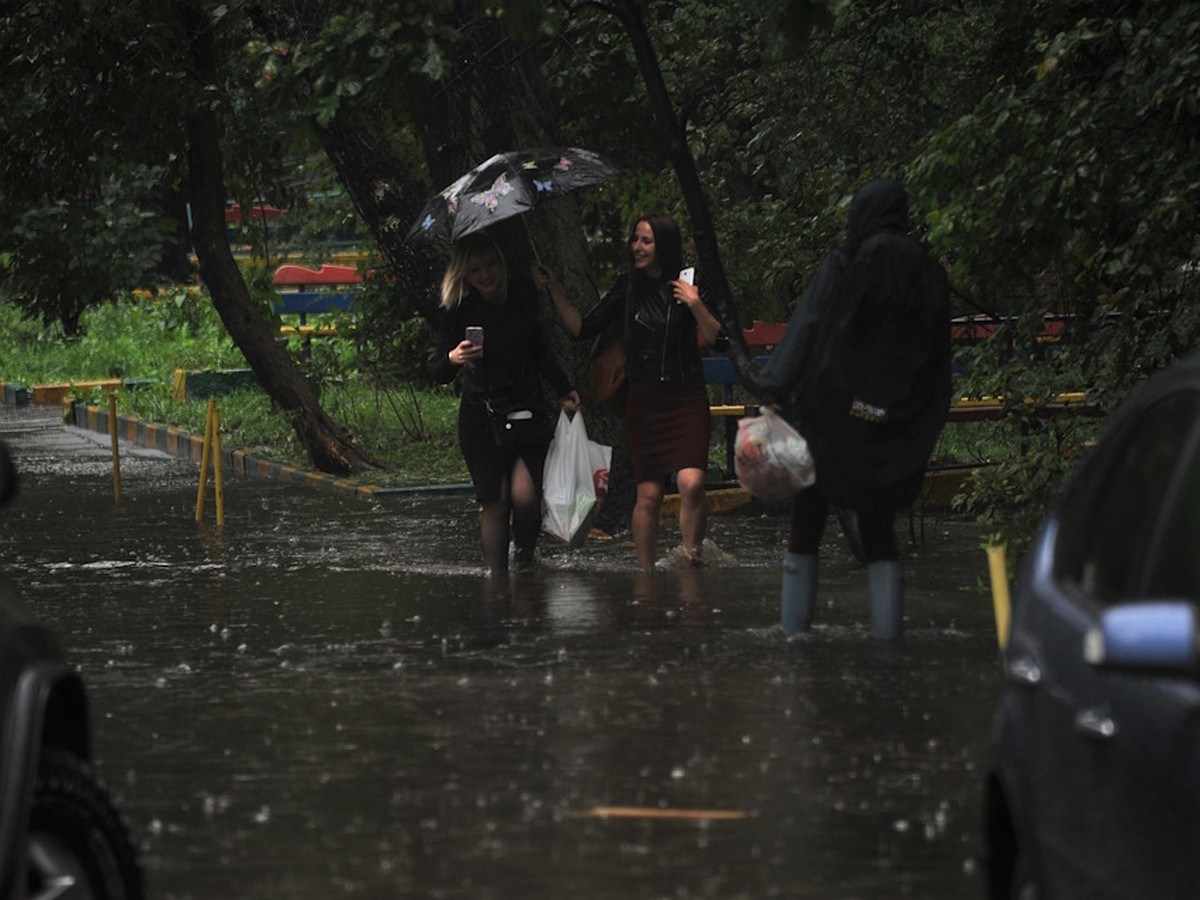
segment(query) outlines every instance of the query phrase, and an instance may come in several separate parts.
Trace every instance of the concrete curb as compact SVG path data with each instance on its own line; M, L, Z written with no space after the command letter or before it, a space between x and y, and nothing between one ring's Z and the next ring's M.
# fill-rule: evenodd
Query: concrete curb
M298 468L259 457L249 452L221 446L222 472L234 475L272 479L300 484L311 488L368 497L393 494L438 493L461 493L471 490L471 485L456 484L415 487L389 487L361 484L327 474ZM178 427L145 421L135 416L118 415L116 426L118 438L139 447L158 450L168 455L200 464L203 457L203 438ZM67 424L103 434L109 434L109 412L104 408L72 402L64 407Z

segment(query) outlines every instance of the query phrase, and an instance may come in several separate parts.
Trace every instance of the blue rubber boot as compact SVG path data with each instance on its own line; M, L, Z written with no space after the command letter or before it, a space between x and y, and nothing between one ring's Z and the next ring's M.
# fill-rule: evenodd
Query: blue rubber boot
M799 631L807 631L811 625L814 613L817 583L818 556L814 555L802 555L787 551L784 556L781 598L781 626L785 636L790 636Z
M880 561L867 564L867 570L870 605L871 629L874 637L881 640L896 640L901 637L903 626L903 580L901 567L899 561Z

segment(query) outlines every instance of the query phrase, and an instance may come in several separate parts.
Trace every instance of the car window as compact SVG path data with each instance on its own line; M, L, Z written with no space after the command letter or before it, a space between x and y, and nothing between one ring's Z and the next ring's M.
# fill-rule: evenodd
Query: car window
M1167 503L1178 460L1186 448L1200 410L1200 394L1190 391L1171 394L1150 405L1117 433L1109 435L1098 456L1064 497L1059 538L1061 555L1056 560L1056 573L1099 603L1108 604L1134 599L1145 590L1142 577L1160 515ZM1200 534L1200 495L1190 507L1192 534ZM1184 519L1190 514L1185 504L1177 505L1177 514ZM1200 470L1194 474L1193 490L1200 485ZM1185 564L1171 557L1177 571Z
M1193 443L1189 455L1168 498L1167 514L1160 525L1157 555L1152 561L1146 580L1145 593L1147 597L1188 599L1200 606L1200 455Z

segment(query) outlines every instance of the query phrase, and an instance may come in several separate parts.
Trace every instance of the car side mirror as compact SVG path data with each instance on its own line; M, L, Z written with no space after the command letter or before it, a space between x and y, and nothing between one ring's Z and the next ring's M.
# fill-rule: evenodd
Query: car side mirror
M1117 605L1104 611L1097 624L1086 633L1083 650L1084 658L1091 665L1107 668L1200 672L1200 635L1197 628L1197 608L1191 603L1186 601L1164 600Z

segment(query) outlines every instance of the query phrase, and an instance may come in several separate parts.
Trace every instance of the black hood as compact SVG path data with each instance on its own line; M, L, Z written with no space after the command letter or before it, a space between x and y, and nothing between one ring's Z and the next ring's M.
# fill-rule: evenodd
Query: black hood
M860 246L869 238L880 232L907 233L909 226L908 201L907 195L900 183L892 179L878 179L866 183L856 191L851 202L846 230L846 241L843 249L847 257L852 259Z

